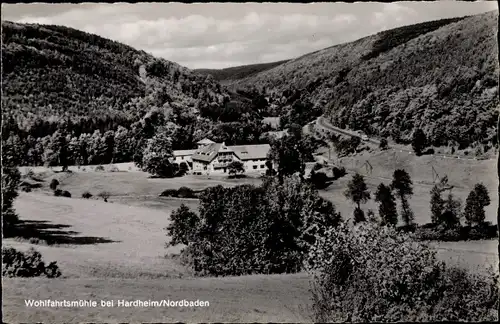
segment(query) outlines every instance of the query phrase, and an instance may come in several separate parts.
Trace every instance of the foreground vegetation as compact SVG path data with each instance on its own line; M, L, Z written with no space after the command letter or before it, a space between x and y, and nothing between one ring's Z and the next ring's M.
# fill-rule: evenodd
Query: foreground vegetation
M462 269L448 266L436 259L435 252L425 244L417 243L410 236L397 232L393 227L381 227L373 223L363 223L352 227L342 224L337 228L328 230L323 236L318 238L309 253L307 267L314 274L313 287L313 311L316 322L345 322L454 321L494 321L498 319L498 274L491 271L486 275L473 274Z

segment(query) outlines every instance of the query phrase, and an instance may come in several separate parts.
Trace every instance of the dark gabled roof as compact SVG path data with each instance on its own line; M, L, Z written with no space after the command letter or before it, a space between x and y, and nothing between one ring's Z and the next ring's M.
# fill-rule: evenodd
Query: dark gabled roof
M215 142L207 138L205 138L197 142L197 144L204 144L208 145L211 144L215 144Z
M212 143L196 151L191 158L193 161L196 160L207 162L210 162L216 157L219 150L222 145L223 144L216 143Z
M221 143L214 143L206 146L198 150L192 155L191 159L195 162L195 160L209 163L216 157L219 152L232 152L241 160L266 159L270 148L269 144L250 145L232 146L226 146Z

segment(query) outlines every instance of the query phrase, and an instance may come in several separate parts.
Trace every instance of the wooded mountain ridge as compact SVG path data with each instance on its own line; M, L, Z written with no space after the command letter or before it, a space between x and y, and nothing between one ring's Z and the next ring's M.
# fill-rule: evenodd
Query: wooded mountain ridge
M327 118L335 125L363 131L370 135L392 138L399 142L408 143L414 131L419 128L423 129L432 145L438 146L449 145L461 148L496 143L495 131L498 105L497 12L489 12L485 14L426 22L389 30L348 43L334 46L287 61L274 67L240 79L230 76L225 79L231 87L242 89L263 89L268 96L280 97L287 92L300 92L300 97L306 98L323 109Z

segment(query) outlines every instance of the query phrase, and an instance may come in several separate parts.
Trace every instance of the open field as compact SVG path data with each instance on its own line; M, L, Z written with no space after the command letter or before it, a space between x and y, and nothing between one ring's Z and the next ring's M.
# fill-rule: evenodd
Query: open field
M28 279L4 280L4 320L10 323L33 322L56 323L104 322L108 323L181 322L188 323L215 322L312 322L307 313L309 302L309 285L307 275L281 275L262 276L213 278L202 278L194 280L182 279L71 279L61 280L39 279ZM27 308L24 299L80 300L114 300L116 305L118 299L133 300L200 300L210 302L209 307L186 308L177 307L83 308Z
M166 254L178 252L178 247L165 249L164 245L167 239L163 228L168 225L168 216L173 207L166 204L163 211L99 201L48 196L40 193L21 193L15 205L21 219L38 232L40 237L71 244L51 245L36 245L13 239L5 239L3 244L23 250L33 246L42 253L46 261L57 261L63 273L64 279L35 279L31 280L7 279L3 280L4 294L4 317L7 322L63 322L102 321L110 322L179 321L197 322L204 321L284 321L295 322L308 320L302 308L309 302L308 287L308 276L304 274L279 276L249 276L237 278L221 278L191 279L188 271L174 259L162 257ZM76 300L83 299L101 300L120 299L160 300L169 299L208 300L211 307L194 309L172 308L96 308L74 309L26 308L24 299Z
M393 171L398 167L407 170L410 174L414 183L414 193L409 202L415 214L415 221L421 224L430 222L430 192L436 172L439 177L448 176L449 183L455 186L452 193L460 198L464 204L468 194L475 184L479 182L484 183L490 193L491 203L486 209L486 220L496 223L496 207L498 203L497 187L496 172L496 160L480 160L476 161L427 156L417 157L406 152L383 151L375 154L367 152L353 157L344 157L338 160L333 153L332 158L334 163L345 167L349 171L348 175L334 182L330 187L320 192L322 196L332 201L345 218L351 217L353 210L353 204L346 199L343 193L353 172L357 171L364 175L372 196L381 182L388 184L391 180ZM98 172L90 171L94 167L87 167L84 171L75 167L72 173L55 173L43 167L33 168L34 172L43 172L46 187L52 178L58 178L61 184L59 188L69 191L73 197L80 197L83 192L88 191L95 195L102 191L108 191L111 195L110 201L136 206L153 206L161 209L166 199L157 197L164 189L177 189L184 186L197 190L216 185L233 186L241 184L250 184L259 185L261 181L256 174L243 179L229 179L224 175L196 176L188 175L180 178L164 179L151 179L148 174L132 168L133 162L114 165L124 172ZM372 209L376 211L378 207L373 198L364 206L365 210ZM373 168L369 173L366 164L367 160ZM192 206L196 206L196 201L188 201ZM328 151L323 155L328 158ZM28 168L22 168L23 173ZM308 169L313 165L309 164Z
M15 204L20 217L40 238L62 243L58 245L32 244L26 241L10 239L5 239L3 244L24 250L32 245L41 252L46 261L57 261L63 272L63 279L7 279L3 280L4 296L4 317L7 322L80 322L85 321L128 322L161 321L166 322L181 321L194 322L207 321L252 322L266 321L295 322L310 321L307 310L310 302L309 287L309 278L307 274L216 278L195 278L173 257L164 258L164 254L179 252L179 247L165 249L164 244L168 240L163 229L169 222L169 213L178 206L179 201L164 199L162 208L151 208L131 206L94 200L56 197L40 193L21 193ZM184 308L29 308L25 306L24 299L81 300L144 300L179 299L194 300L209 300L210 307L192 309ZM497 259L495 241L449 243L439 243L439 257L476 270Z
M417 157L413 154L405 152L384 151L376 154L365 152L357 156L338 158L332 153L333 163L344 167L350 172L347 176L336 181L321 194L325 197L332 200L344 215L351 215L354 208L342 194L354 171L364 175L369 188L373 195L378 185L382 182L386 184L390 183L395 169L405 169L410 175L414 184L414 194L410 200L410 205L414 212L416 222L420 224L430 222L430 190L432 189L435 172L440 177L447 176L451 185L455 186L452 193L461 199L464 205L467 196L476 183L482 182L487 188L490 194L491 202L490 206L486 207L486 220L496 223L496 209L498 205L498 181L496 175L496 160L468 160L426 156ZM364 207L376 211L378 205L371 199ZM371 173L367 167L366 161L372 166ZM328 158L328 151L323 155Z
M212 321L239 322L260 322L264 321L293 322L311 321L308 309L310 302L308 274L214 278L196 278L174 257L165 255L179 252L180 247L165 249L167 238L164 228L169 224L169 214L183 203L194 209L198 206L198 200L157 197L164 189L186 186L196 190L215 185L233 186L244 183L260 184L261 179L255 178L233 180L223 176L188 176L171 179L154 179L126 164L116 164L117 168L123 172L96 172L91 168L74 168L72 173L53 172L45 168L33 168L43 180L43 188L30 193L21 193L15 203L16 210L33 237L38 238L40 242L17 239L6 239L3 244L24 250L32 246L41 252L46 261L57 261L63 273L62 279L7 279L3 280L4 296L4 316L6 322L78 322L87 321L123 322L178 321L189 322ZM448 170L450 182L458 186L453 192L464 200L471 185L482 180L491 192L492 204L487 211L487 220L494 221L497 202L494 177L495 165L490 161L479 161L480 165L473 165L465 161L447 161L434 159L435 170ZM24 299L81 300L153 300L208 300L211 306L204 308L170 308L166 307L146 308L27 308ZM497 240L452 243L434 242L441 260L480 272L491 264L498 272ZM397 156L396 166L409 170L415 183L415 193L410 202L418 223L429 222L429 192L432 182L432 173L428 171L429 157L417 157L401 154ZM387 152L376 155L344 159L343 164L362 165L367 158L373 166L372 174L366 180L372 193L380 182L388 183L394 165ZM342 195L351 174L335 182L320 194L333 201L345 219L352 215L353 205ZM47 187L53 177L59 179L61 189L71 191L73 198L53 197ZM95 199L86 200L79 198L86 189L95 195L103 190L112 194L108 203ZM378 209L371 200L364 208ZM358 167L359 172L366 173L362 167Z

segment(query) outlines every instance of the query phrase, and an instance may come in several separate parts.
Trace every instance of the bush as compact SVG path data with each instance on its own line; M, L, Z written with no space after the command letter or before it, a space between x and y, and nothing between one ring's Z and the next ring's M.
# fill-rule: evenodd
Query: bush
M58 185L60 184L58 180L56 179L52 179L50 185L49 184L50 189L54 191L56 190Z
M426 155L430 155L435 154L435 152L434 148L429 148L422 154Z
M98 196L99 197L101 197L106 203L109 197L110 197L110 193L107 192L107 191L103 191L99 193Z
M315 163L313 166L312 171L316 171L320 170L323 166L319 163Z
M309 181L315 188L319 190L327 188L331 183L331 182L326 174L322 172L318 172L316 173L313 169L310 176Z
M58 189L54 190L54 196L62 196L63 192L61 189Z
M179 188L177 192L177 196L180 198L196 198L196 197L193 190L187 187L183 186L184 187Z
M88 191L84 191L86 192L82 193L82 198L86 199L90 199L93 195Z
M2 248L2 275L6 277L37 277L44 276L48 278L56 278L61 276L61 273L55 261L46 266L40 253L32 248L31 248L26 252L20 252L13 248L9 247L10 248Z
M94 171L96 171L100 172L105 171L104 167L101 165L99 165L95 167Z
M119 170L117 166L115 165L111 165L109 169L109 172L119 172Z
M32 190L30 186L21 186L21 190L24 192L31 192Z
M177 176L184 176L189 170L188 164L185 162L181 162L179 165L179 170L178 168Z
M167 197L178 197L178 190L174 189L166 189L168 190L164 190L160 195L160 196Z
M438 261L435 251L425 244L414 241L411 235L398 232L392 227L380 226L374 223L361 223L352 227L344 223L339 228L327 230L325 234L317 238L315 245L310 249L306 264L313 277L312 287L314 320L320 322L347 322L452 321L481 321L496 320L496 310L498 306L498 276L491 271L486 275L469 273L464 270L446 266L444 262Z
M169 226L165 228L169 236L171 236L171 240L168 244L168 246L174 246L178 244L182 244L186 245L190 242L194 240L200 220L197 214L193 212L186 206L183 203L177 210L172 213L170 218L171 222Z
M333 167L332 170L334 180L336 180L346 175L347 173L345 167L339 167L341 168L335 167Z
M383 138L382 138L380 142L379 147L380 149L384 150L388 149L388 143L387 139Z
M61 195L64 197L72 198L71 197L71 193L68 191L63 191Z
M301 271L304 254L314 242L316 235L321 235L327 228L336 226L340 220L340 216L331 202L325 200L309 185L301 181L299 177L285 177L282 185L277 178L267 178L261 187L246 185L229 188L218 186L206 189L200 197L199 213L196 217L188 211L177 211L170 227L171 244L182 242L188 246L181 251L181 257L196 275L230 275L286 273ZM186 232L185 228L191 228L194 232Z

